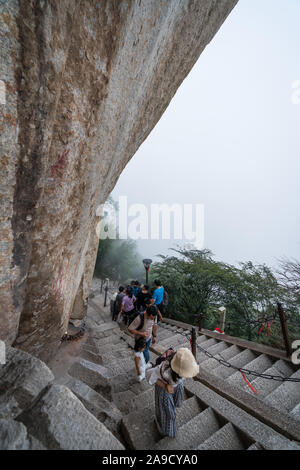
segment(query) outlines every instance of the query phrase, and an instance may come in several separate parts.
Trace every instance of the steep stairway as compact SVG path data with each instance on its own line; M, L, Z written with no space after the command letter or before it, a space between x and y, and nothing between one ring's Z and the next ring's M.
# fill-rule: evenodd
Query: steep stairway
M197 344L207 352L220 360L226 360L232 365L238 368L243 368L255 371L262 374L300 379L300 369L296 370L296 367L288 360L278 359L270 354L268 348L268 354L259 352L253 349L241 347L225 341L220 334L218 339L202 334L197 338ZM277 380L272 380L252 375L247 375L247 379L257 392L256 397L259 400L267 407L272 407L287 418L291 418L295 425L300 429L300 416L299 412L300 394L300 382L284 382ZM240 372L233 368L227 367L213 358L209 358L202 350L197 350L197 359L200 365L200 369L218 378L220 383L220 379L234 388L252 395L254 393L244 380ZM160 326L168 332L164 334L164 339L161 345L176 348L180 343L178 333L187 340L181 343L181 345L188 344L188 338L190 330L179 327L177 328L173 325L162 323Z
M185 389L183 406L177 409L176 425L177 433L175 439L160 437L154 420L155 414L154 388L145 381L138 383L134 362L133 338L116 323L111 321L109 309L103 307L103 296L97 295L90 302L86 321L87 329L87 337L83 343L78 356L60 382L68 386L90 412L114 434L125 447L132 449L168 449L172 450L191 449L230 449L234 450L247 449L251 450L268 449L299 449L296 443L255 418L232 402L196 380L190 379L184 381ZM259 355L254 352L205 335L200 335L197 340L199 345L214 355L220 355L240 367L248 365L261 371L275 367L276 361L263 354ZM158 325L158 343L151 348L150 361L154 362L160 351L169 348L190 347L187 329L163 322ZM211 373L235 387L239 379L234 369L229 370L204 354L199 352L198 359L201 366L207 363Z

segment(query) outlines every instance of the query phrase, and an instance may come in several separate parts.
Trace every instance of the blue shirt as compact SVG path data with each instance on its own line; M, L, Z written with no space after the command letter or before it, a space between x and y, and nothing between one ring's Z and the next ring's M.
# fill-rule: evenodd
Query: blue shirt
M134 286L131 287L134 297L135 295L136 297L139 291L139 288Z
M154 304L157 305L161 304L163 300L164 289L165 288L161 287L156 289L155 290L153 294L153 299L155 300Z

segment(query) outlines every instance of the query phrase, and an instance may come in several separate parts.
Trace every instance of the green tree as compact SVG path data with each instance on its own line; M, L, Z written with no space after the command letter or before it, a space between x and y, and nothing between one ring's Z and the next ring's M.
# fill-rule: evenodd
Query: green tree
M251 262L242 263L237 267L214 260L212 253L208 250L191 250L177 249L175 256L160 256L161 260L153 265L151 278L159 277L169 294L169 302L167 314L173 318L194 324L198 321L200 312L205 314L204 328L213 329L218 326L219 318L218 307L226 306L226 332L231 335L268 344L283 349L283 344L280 324L278 318L273 322L269 322L269 335L266 337L266 326L258 337L259 330L265 323L265 319L273 317L278 301L282 302L287 310L294 313L298 310L285 286L281 285L274 272L267 265L255 265Z

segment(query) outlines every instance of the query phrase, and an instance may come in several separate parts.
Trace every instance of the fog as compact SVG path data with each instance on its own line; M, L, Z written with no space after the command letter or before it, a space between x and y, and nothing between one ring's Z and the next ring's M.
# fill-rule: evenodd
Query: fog
M300 242L300 228L299 207L300 147L299 140L300 106L292 88L300 78L300 0L241 0L201 56L177 92L161 119L126 167L112 193L113 198L117 200L120 195L127 195L129 204L174 203L205 204L204 247L212 250L218 260L235 264L239 261L250 260L275 266L279 257L285 256L299 258ZM171 253L167 250L179 242L172 240L143 240L137 242L142 256L154 259L158 253Z

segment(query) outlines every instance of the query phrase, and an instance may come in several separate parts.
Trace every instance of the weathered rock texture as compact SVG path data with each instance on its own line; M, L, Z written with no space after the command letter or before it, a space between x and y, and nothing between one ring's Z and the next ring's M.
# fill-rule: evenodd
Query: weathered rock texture
M73 310L75 318L80 318L84 313L96 256L97 240L95 228L98 221L95 209L105 201L126 164L157 122L181 83L238 0L98 0L1 0L0 5L1 37L1 67L0 78L6 85L6 105L0 104L2 116L1 131L2 135L0 199L1 207L0 292L1 304L0 338L46 360L58 344Z
M66 387L62 385L53 385L33 406L22 414L18 419L24 423L31 434L50 450L58 449L69 450L121 450L125 448L103 424L99 421L86 409L78 398Z
M0 365L0 419L12 418L16 418L24 409L28 408L45 387L47 387L54 379L52 372L44 363L37 358L23 351L18 350L7 346L6 357L6 365Z

